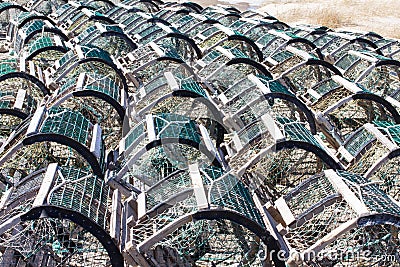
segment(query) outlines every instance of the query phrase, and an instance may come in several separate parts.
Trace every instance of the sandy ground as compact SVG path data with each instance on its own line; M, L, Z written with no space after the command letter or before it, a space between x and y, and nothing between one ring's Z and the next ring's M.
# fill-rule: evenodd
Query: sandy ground
M333 28L349 29L365 31L373 31L387 37L400 38L400 0L324 0L315 1L309 0L220 0L193 0L204 6L216 4L226 4L235 6L241 10L245 10L249 8L261 10L289 24L299 24L303 23L327 26Z

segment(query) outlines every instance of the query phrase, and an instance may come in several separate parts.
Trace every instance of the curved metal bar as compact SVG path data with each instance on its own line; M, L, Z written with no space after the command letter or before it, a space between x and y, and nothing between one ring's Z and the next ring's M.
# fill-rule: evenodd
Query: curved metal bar
M259 71L266 76L272 79L273 77L271 73L269 72L265 66L251 59L247 58L236 58L229 60L226 64L226 66L229 66L237 64L245 64L249 65L253 67Z
M302 149L306 151L312 152L325 162L330 168L335 170L339 170L343 169L338 162L335 161L327 152L320 148L312 144L302 141L297 141L289 140L291 141L286 141L278 143L275 147L277 151L284 149L288 149L295 148Z
M319 65L328 68L330 70L336 75L343 77L343 74L333 65L326 61L317 59L308 59L306 63L306 65Z
M149 19L145 22L150 23L160 23L169 27L172 26L171 23L163 19L157 17L153 17Z
M9 4L11 5L4 6L1 8L0 9L0 13L9 9L18 9L24 12L28 12L28 10L26 10L23 6L16 4Z
M33 31L27 36L25 37L24 41L24 45L28 43L36 34L44 32L47 32L56 34L65 41L68 41L69 39L60 29L56 28L43 27L42 29L38 29Z
M98 15L94 15L89 18L89 21L97 20L98 21L103 21L109 24L118 24L117 22L110 18L105 16Z
M359 43L364 43L368 45L372 48L374 49L378 49L378 46L376 44L369 40L361 37L357 37L357 38L351 40L350 43L361 42Z
M231 13L224 15L220 18L224 18L233 17L238 18L238 19L242 17L240 14L236 13ZM225 9L229 11L229 8L227 8Z
M234 35L230 35L228 38L228 40L232 41L233 40L237 40L246 42L249 45L253 48L257 55L259 60L259 62L263 62L263 54L259 47L258 47L254 41L247 37L242 35L238 35L236 34Z
M125 75L122 72L113 62L110 62L100 58L86 58L78 61L78 65L84 63L93 61L102 63L109 66L110 67L114 70L121 79L122 82L124 86L124 90L128 93L128 86Z
M310 127L310 130L313 135L317 134L317 129L314 115L313 114L309 108L301 101L296 97L294 96L283 93L275 92L270 92L272 93L265 94L264 97L267 101L270 97L287 100L295 105L306 115L308 123Z
M203 153L206 157L212 161L212 165L217 167L222 168L221 164L218 159L217 159L215 154L213 154L208 150L206 146L200 143L194 142L193 140L177 137L179 138L163 138L156 140L153 141L147 144L145 148L148 151L156 147L161 146L164 144L172 144L176 143L183 144L190 146L198 150Z
M24 120L25 119L30 115L21 111L16 109L12 109L0 108L0 114L4 114L14 116Z
M400 67L400 61L395 60L391 59L386 59L388 60L381 60L375 64L375 67L383 66L392 65L399 67Z
M120 120L121 125L124 121L125 114L125 110L118 101L108 95L98 91L85 89L81 91L76 91L72 92L73 96L82 97L93 96L101 99L105 101L115 108L119 116L121 121Z
M362 217L358 219L357 223L359 227L363 227L377 225L386 224L394 226L400 228L400 216L396 216L391 214L379 213L381 214L375 214Z
M78 212L72 210L51 205L42 205L44 206L35 207L26 213L20 216L22 221L34 220L45 217L46 218L63 219L67 219L79 225L90 233L95 237L96 237L106 250L110 258L111 263L113 267L117 267L124 266L124 261L118 247L114 242L108 233L101 227L89 218L85 216Z
M200 5L196 3L192 2L185 2L180 5L187 7L188 7L195 11L197 13L201 13L201 12L203 9L204 8Z
M192 39L188 36L180 33L174 32L173 33L169 33L165 36L168 37L175 38L183 40L187 42L191 48L195 51L197 58L197 59L201 59L203 57L202 52L193 39Z
M31 136L26 137L22 142L24 146L46 141L51 142L55 142L59 144L67 146L72 148L85 158L93 170L93 173L97 176L102 178L104 177L104 173L95 155L89 151L89 149L82 144L75 140L66 136L58 134L50 133L39 133Z
M396 123L396 124L400 124L400 115L396 109L393 105L383 98L375 94L369 93L356 93L358 94L354 94L352 97L353 100L361 99L365 99L373 101L378 103L385 107L391 114Z
M319 59L322 60L324 60L324 57L320 49L312 42L307 39L303 38L294 38L287 41L287 45L298 43L301 43L309 46L316 51L317 54Z
M219 220L223 219L231 221L243 226L252 232L259 237L268 248L268 251L271 252L272 259L277 267L285 267L285 263L278 258L278 252L280 251L280 247L277 240L266 230L257 223L242 215L234 211L228 210L223 210L219 209L215 210L211 209L212 210L205 210L194 212L196 213L186 215L179 219L177 223L175 223L173 229L177 229L179 227L183 225L188 221L197 220ZM168 234L165 231L164 235Z
M113 1L107 0L91 0L86 3L88 5L94 2L102 2L107 4L111 6L115 6L114 7L116 6L115 3L111 2Z
M26 24L31 21L36 20L45 20L52 24L54 26L58 25L53 21L53 20L46 16L42 15L33 15L28 17L24 19L23 20L20 24L18 24L17 28L21 28Z
M133 50L138 48L138 45L130 38L124 33L122 33L115 31L109 31L101 33L102 38L103 37L116 36L124 40Z
M35 57L41 53L52 50L54 51L58 51L62 53L66 53L68 50L68 48L62 46L52 45L54 46L43 47L39 49L38 49L29 55L26 59L27 61L31 60Z
M154 1L150 0L140 0L137 2L146 3L150 4L158 10L160 10L160 8Z
M49 89L48 89L44 83L37 78L27 73L23 72L12 72L0 76L0 82L8 79L15 78L20 78L25 79L31 82L37 86L42 92L45 95L49 95L50 93Z

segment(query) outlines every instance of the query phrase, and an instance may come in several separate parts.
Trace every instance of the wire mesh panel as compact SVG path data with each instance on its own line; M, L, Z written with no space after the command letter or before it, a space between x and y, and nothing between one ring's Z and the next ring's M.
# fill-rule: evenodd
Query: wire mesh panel
M356 80L368 90L386 99L390 100L394 99L395 101L391 101L396 109L399 110L399 106L396 101L400 99L399 96L400 77L399 66L395 65L391 65L387 64L389 65L376 66L369 72ZM380 61L382 62L389 61L389 59Z
M306 129L302 123L292 121L285 118L276 118L279 122L278 127L282 127L284 139L277 142L272 142L270 146L261 147L253 152L253 156L245 163L240 168L240 173L243 173L244 180L248 185L257 190L259 197L265 201L278 198L296 186L305 179L329 167L338 166L335 162L334 157L329 155L327 148L321 145L321 143ZM241 156L236 156L234 161L230 162L230 166L237 166L236 158ZM289 145L285 146L285 142L289 143L293 142L293 145ZM308 145L301 147L300 143ZM269 138L273 139L271 135Z
M62 58L55 62L54 66L50 69L50 73L47 83L50 87L56 87L56 89L63 78L73 78L79 76L80 73L85 72L91 72L110 77L115 80L119 80L123 81L125 90L127 90L126 79L121 70L118 68L110 54L106 51L98 47L91 45L86 45L82 46L75 46L75 48L67 52Z
M12 184L18 183L20 178L19 174L27 175L46 166L52 162L56 162L63 166L73 166L82 168L87 170L92 169L97 175L102 176L102 172L105 150L100 138L96 141L93 141L100 137L94 132L93 125L81 114L64 108L50 108L47 114L42 115L40 126L36 120L27 120L18 128L2 146L1 157L0 161L3 174L7 178L5 183ZM98 148L92 150L92 143L97 142L96 147ZM36 127L34 132L30 132L33 127Z
M10 189L3 207L6 217L2 216L1 222L2 228L0 238L0 244L5 250L1 257L1 261L5 264L14 265L33 264L37 266L53 266L72 265L76 263L92 266L115 266L117 256L110 253L111 238L104 235L109 226L110 208L109 188L103 181L88 172L73 168L59 168L51 164L47 170L41 170L27 177ZM47 190L46 194L42 196L43 188Z
M126 178L130 184L141 187L145 185L152 186L166 176L176 171L187 168L188 164L197 163L209 163L218 164L218 158L211 142L208 138L206 133L199 130L199 126L196 122L185 116L177 114L163 113L155 115L146 115L146 123L142 122L133 127L124 140L124 147L120 147L120 151L124 153L121 159L121 169L118 175L123 175L127 170L129 172Z
M114 79L113 75L107 76L92 72L85 72L74 78L63 79L64 83L58 91L47 103L47 107L59 106L73 110L78 111L86 116L92 124L101 124L102 132L106 147L114 147L118 144L122 129L124 119L126 115L126 93L124 90L124 85L121 79Z
M316 176L305 181L283 198L294 219L285 220L287 232L285 236L290 246L298 252L299 257L293 256L289 261L298 264L303 261L307 264L313 264L317 266L322 266L327 263L341 264L345 266L362 264L366 262L386 266L390 266L397 261L387 263L376 255L398 255L398 239L393 229L398 227L397 218L400 207L384 194L377 185L360 176L341 171L336 172L326 171L324 175ZM278 209L284 210L284 206L276 202ZM381 214L379 217L374 214Z
M163 266L170 264L177 264L181 266L188 266L192 264L240 264L244 266L262 266L263 261L255 254L262 247L263 239L252 231L244 224L227 219L186 221L182 223L180 218L187 216L195 217L197 212L204 212L208 209L198 210L200 204L196 193L193 194L192 188L197 188L189 181L194 181L193 166L189 170L170 176L162 182L171 184L180 181L179 191L170 191L171 187L165 187L160 184L156 185L157 191L151 189L145 193L146 199L150 197L152 202L155 194L162 200L164 195L164 202L156 206L150 205L147 215L139 219L130 233L132 240L137 246L137 250L142 253L147 260L152 260ZM258 224L264 226L261 216L256 208L251 196L242 183L231 174L226 174L216 178L212 178L204 173L204 169L200 168L201 176L200 184L209 185L208 196L209 210L232 210ZM164 234L162 230L169 228L168 233ZM185 191L185 197L180 197ZM166 203L169 208L163 208ZM168 196L164 193L171 192ZM160 195L161 191L165 194Z

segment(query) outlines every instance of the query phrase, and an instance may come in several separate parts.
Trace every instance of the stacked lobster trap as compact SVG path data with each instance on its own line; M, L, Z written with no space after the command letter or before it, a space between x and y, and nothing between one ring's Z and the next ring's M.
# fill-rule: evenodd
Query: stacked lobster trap
M192 2L177 3L158 0L127 0L119 3L108 0L64 1L37 0L22 4L0 1L0 266L355 266L400 266L400 41L383 37L376 33L333 30L322 26L302 25L290 26L267 14L220 5L204 7Z

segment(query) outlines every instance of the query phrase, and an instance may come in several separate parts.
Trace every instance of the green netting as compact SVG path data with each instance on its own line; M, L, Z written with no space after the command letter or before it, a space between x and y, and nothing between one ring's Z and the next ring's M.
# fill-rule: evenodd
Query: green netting
M302 214L307 214L307 211L313 208L315 204L320 202L329 197L338 193L327 178L323 175L315 175L306 180L298 185L286 195L284 197L285 201L296 217Z
M240 28L243 28L245 24L246 25L248 23L242 20L236 20L236 21L232 23L229 27L230 28L236 30L240 30Z
M74 38L77 38L77 42L84 44L82 43L86 38L87 40L90 36L90 40L91 39L95 36L99 34L98 30L96 26L91 26L89 27L88 27L77 36Z
M238 135L240 140L242 144L247 144L254 140L256 138L260 136L260 134L264 133L267 129L265 125L262 121L258 121L248 126L244 129L239 132Z
M30 12L22 12L18 15L17 19L17 23L20 24L22 23L25 19L35 15L36 14L34 14Z
M213 27L210 27L202 32L202 35L206 37L207 37L220 30L216 27L212 26Z
M13 96L14 94L14 92L12 91L0 91L0 108L3 109L7 109L12 108L12 105L14 101L8 100L9 96Z
M231 174L226 174L228 175L223 176L212 182L209 194L210 198L210 204L219 206L231 209L243 215L257 223L261 226L265 227L261 215L254 202L248 189L244 185L244 184Z
M222 55L221 54L220 52L215 50L212 50L204 56L201 60L205 63L208 64L212 62L217 58Z
M27 222L21 222L14 227L7 230L7 234L0 241L2 245L9 248L13 253L9 254L3 254L2 261L13 265L16 261L18 265L29 265L33 262L35 266L55 266L59 265L74 266L78 262L84 266L90 267L109 266L110 261L110 257L105 249L99 240L79 225L69 220L60 218L43 218L41 217Z
M168 45L163 44L163 45L159 46L163 48L165 55L165 56L177 59L181 59L181 55L179 55L178 50L173 47Z
M316 46L320 48L324 46L329 42L334 39L338 37L328 34L324 34L311 41L313 41ZM310 37L311 39L311 36Z
M16 99L16 95L17 91L9 90L8 91L4 90L5 91L0 91L0 108L5 109L10 109L14 108L14 104ZM37 103L30 95L26 95L24 101L21 111L25 112L28 116L36 107Z
M180 193L181 192L191 188L192 186L192 182L189 174L187 171L183 171L168 177L161 182L150 188L146 193L146 208L149 210L158 204L166 201L170 198Z
M72 30L73 29L72 27L79 22L83 21L83 20L86 16L83 12L79 12L79 11L75 13L69 20L70 23L69 24L70 28L69 26L68 30Z
M133 127L132 128L132 129L126 137L125 140L125 149L129 148L132 144L133 142L139 138L139 136L143 134L145 130L144 128L144 124L142 123L140 123Z
M59 66L61 67L72 59L76 57L75 52L74 50L71 50L67 52L58 62L59 62Z
M197 20L193 17L189 15L185 15L187 16L183 16L179 18L180 19L174 21L174 20L170 22L172 22L178 27L182 26L186 24L187 24L192 21L196 21Z
M223 48L229 49L230 52L237 58L248 58L250 57L241 50L236 47L232 48L226 47Z
M159 26L154 24L155 25L152 25L146 28L142 31L138 32L139 35L143 38L145 38L150 35L153 34L158 31L162 31L162 30Z
M373 123L374 124L385 134L392 138L393 141L398 145L400 145L400 125L396 125L395 123L388 121L380 121L374 120Z
M294 94L289 91L283 84L276 80L274 81L270 81L266 83L268 85L271 92L277 92L286 94L294 96ZM261 80L264 84L265 79Z
M84 145L88 145L88 138L91 131L90 129L91 123L81 114L65 108L57 107L50 108L47 113L47 116L41 127L40 132L43 133L53 133L57 134L64 135L71 138Z
M124 7L116 6L114 6L114 7L110 9L106 12L106 16L110 17L111 16L115 17L118 14L126 10Z
M200 169L200 170L207 179L204 179L204 177L203 178L203 183L208 184L210 184L210 182L215 180L219 178L223 175L225 174L224 170L220 168L208 165L206 166L202 166Z
M288 31L284 31L285 34L290 37L295 39L296 38L301 38L297 35L292 33L293 32Z
M248 77L244 77L246 78L240 80L223 92L226 97L230 100L234 99L236 103L240 100L238 98L244 97L247 99L244 94L246 91L249 95L253 90L252 90L255 86L253 82L248 79Z
M101 92L108 95L118 102L120 101L120 90L121 90L114 80L109 77L94 73L88 73L88 80L84 86L84 89L88 90L92 90L96 91Z
M374 212L388 214L392 214L398 216L400 213L400 207L393 202L378 186L366 178L362 176L343 171L338 170L337 172L344 180L344 181L349 187L370 210Z
M260 37L257 41L257 43L261 44L264 47L269 44L272 40L279 38L279 37L276 36L272 34L267 33L267 34L264 35Z
M60 171L54 185L57 189L51 192L48 198L49 204L73 210L78 212L88 217L105 229L107 229L109 217L109 207L111 203L109 196L110 192L110 188L105 184L104 180L98 178L89 172L74 168L63 167Z
M74 7L68 3L67 3L63 5L62 5L57 9L55 13L57 18L58 17L59 17L63 15L64 14L66 14L69 9L74 8L76 7Z
M84 45L86 46L81 46L82 51L86 59L87 58L99 58L111 63L113 62L113 61L110 56L107 52L97 47L90 45Z
M124 33L122 29L118 26L114 25L103 25L107 31L112 31L120 33Z
M341 68L339 69L348 70L359 58L359 57L355 55L351 54L346 54L335 63L335 66Z
M191 77L181 81L181 89L193 92L206 98L207 98L206 92L205 91L201 85L192 78Z
M276 119L282 126L284 133L285 136L287 140L301 141L305 142L310 143L318 147L322 148L320 143L317 140L311 133L304 125L304 123L294 121L290 119L282 117L277 117Z
M100 12L96 11L94 13L95 16L106 17L105 15Z
M160 75L155 78L147 83L143 88L146 93L146 94L152 92L156 89L167 84L167 81L164 75Z
M131 31L141 22L145 19L143 18L137 14L133 13L134 14L130 13L130 16L125 20L122 23L128 27L125 28L125 32L129 32L131 34L133 33L129 31Z
M294 54L288 51L282 51L280 52L279 52L271 56L271 58L278 62L282 62L294 56Z
M322 81L311 88L315 91L322 96L328 93L329 92L339 88L341 85L329 78L329 79ZM318 99L313 99L316 100Z
M177 138L188 139L193 141L199 144L201 141L200 135L197 130L196 123L188 117L176 114L164 113L153 116L155 125L155 130L156 134L159 139L166 138Z
M373 57L379 60L385 61L386 60L392 60L388 57L386 57L381 55L374 52L373 52L366 50L362 50L358 51L361 52L361 53L366 55L369 56Z
M54 40L50 37L49 36L45 36L35 40L29 47L29 53L30 55L37 51L38 50L46 47L50 47L55 46L57 45ZM64 46L63 46L64 48L66 47Z
M61 93L70 89L71 88L76 86L77 79L75 78L67 78L69 79L64 79L63 82L64 82L60 88L59 91Z
M42 21L40 20L36 20L27 24L21 29L26 35L27 36L33 32L39 30L41 30L45 25L46 24Z
M374 139L374 135L364 128L362 128L362 129L351 136L346 140L344 146L349 153L353 156L356 156L360 151L362 149L369 143Z
M34 176L29 179L26 179L26 177L20 177L23 178L16 183L15 183L11 194L9 199L8 199L6 203L10 204L15 200L28 193L39 189L42 183L43 179L44 178L46 169L41 170L43 171L38 171L38 173ZM21 209L25 212L26 210Z
M132 35L139 34L140 36L144 36L143 35L139 33L144 32L146 36L146 33L150 33L154 31L155 28L156 30L161 29L154 23L150 23L146 21L142 20L144 19L142 18L141 17L140 24L138 24L134 27L133 27L131 32L129 33Z
M0 76L3 75L13 72L17 71L16 70L14 67L9 64L5 63L1 63L0 66Z
M7 7L12 5L12 3L7 2L3 2L1 3L0 4L0 9Z

